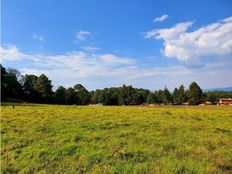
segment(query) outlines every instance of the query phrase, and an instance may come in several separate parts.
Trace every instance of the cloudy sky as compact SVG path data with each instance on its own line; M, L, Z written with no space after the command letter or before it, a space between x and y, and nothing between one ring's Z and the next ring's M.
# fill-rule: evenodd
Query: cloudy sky
M65 1L49 0L2 0L2 17L1 40L1 63L6 67L12 67L20 70L22 74L45 74L52 80L55 87L61 85L68 87L78 83L82 84L90 90L113 86L120 86L124 84L155 90L166 86L171 90L176 86L183 84L187 87L192 80L198 82L202 88L228 87L232 85L232 0L226 0L192 0L188 1L184 0L177 1L165 0L139 0L135 1L129 0L69 0Z

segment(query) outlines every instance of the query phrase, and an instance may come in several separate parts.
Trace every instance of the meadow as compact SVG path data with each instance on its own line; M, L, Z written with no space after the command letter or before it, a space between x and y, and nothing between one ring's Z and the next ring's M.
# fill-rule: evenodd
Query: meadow
M175 107L171 106L163 107L91 106L69 106L47 105L33 105L29 106L17 106L13 109L9 106L1 106L1 173L29 173L117 173L159 173L175 174L232 173L232 107L228 106L189 107Z

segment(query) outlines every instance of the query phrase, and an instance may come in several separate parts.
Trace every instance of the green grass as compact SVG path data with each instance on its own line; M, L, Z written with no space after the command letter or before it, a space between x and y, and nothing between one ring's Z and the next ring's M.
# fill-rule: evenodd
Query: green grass
M1 161L2 173L95 173L168 173L172 174L221 173L232 173L232 107L221 107L217 106L207 107L122 107L70 106L37 105L33 106L16 106L15 110L8 106L1 106Z

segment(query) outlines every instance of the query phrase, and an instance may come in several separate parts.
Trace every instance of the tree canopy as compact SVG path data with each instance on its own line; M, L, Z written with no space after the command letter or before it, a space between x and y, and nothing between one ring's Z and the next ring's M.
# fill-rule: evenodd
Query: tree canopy
M194 105L200 104L201 102L202 94L202 90L199 85L195 82L192 82L189 87L188 95L189 101L188 99L189 104Z
M183 85L179 86L179 88L175 88L173 92L171 92L166 88L157 90L153 92L149 90L140 88L135 88L130 85L124 85L120 87L114 87L101 89L97 89L94 91L89 91L81 84L77 84L72 87L66 88L60 85L54 92L52 82L44 73L39 76L31 74L27 74L23 76L21 74L18 70L10 68L6 69L1 64L1 101L7 101L10 99L19 99L26 102L42 103L46 103L63 104L70 105L74 104L79 105L96 104L100 103L104 105L138 105L146 103L151 104L169 104L180 105L186 102L192 105L196 105L206 101L216 104L220 98L232 98L232 92L217 91L203 92L199 85L195 82L192 82L186 91Z

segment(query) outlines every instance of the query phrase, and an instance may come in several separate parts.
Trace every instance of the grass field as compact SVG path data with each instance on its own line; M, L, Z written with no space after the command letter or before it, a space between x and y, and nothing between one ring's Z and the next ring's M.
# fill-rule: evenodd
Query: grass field
M14 109L8 106L1 106L1 161L2 173L116 173L168 173L185 174L189 173L193 174L198 173L232 173L232 107L221 107L217 106L205 107L146 107L74 106L34 105L36 106L18 106Z

